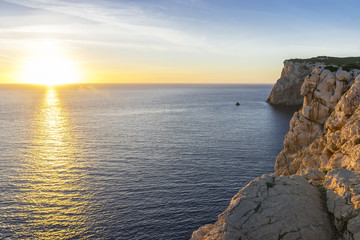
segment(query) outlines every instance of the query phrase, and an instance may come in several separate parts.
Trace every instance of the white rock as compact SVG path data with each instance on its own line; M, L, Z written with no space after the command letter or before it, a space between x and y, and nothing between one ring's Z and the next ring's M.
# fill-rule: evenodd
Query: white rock
M350 73L346 71L340 70L339 69L336 73L336 79L340 81L346 81L346 82L350 81L350 80L352 77Z
M219 240L260 239L276 240L281 239L332 239L334 236L328 216L324 211L322 199L318 188L311 185L303 178L296 175L289 177L284 176L280 177L273 175L265 175L251 182L238 193L232 200L228 208L219 217L218 221L212 225L206 225L193 233L191 240L204 240L215 239ZM256 195L255 197L253 193L260 193Z

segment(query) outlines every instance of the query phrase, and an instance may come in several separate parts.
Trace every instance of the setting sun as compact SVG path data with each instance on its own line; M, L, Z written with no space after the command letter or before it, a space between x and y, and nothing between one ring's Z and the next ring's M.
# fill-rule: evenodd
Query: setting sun
M26 60L22 70L21 70L19 79L21 83L37 84L53 86L53 85L57 85L73 83L77 83L81 82L81 77L75 63L69 60L62 56L41 55L39 56L31 57L30 59Z

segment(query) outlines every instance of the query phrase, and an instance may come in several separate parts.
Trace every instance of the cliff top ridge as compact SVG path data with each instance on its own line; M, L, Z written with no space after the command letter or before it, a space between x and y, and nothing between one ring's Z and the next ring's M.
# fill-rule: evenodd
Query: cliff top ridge
M290 59L284 61L284 66L281 72L281 75L277 82L274 86L267 100L268 103L275 105L301 106L303 102L303 97L300 93L300 88L303 83L306 76L309 75L314 68L319 66L323 66L325 70L330 70L331 72L335 72L340 69L341 70L350 71L353 69L360 69L360 57L345 57L343 58L339 57L319 56L314 58L302 59L298 58Z
M314 64L320 62L324 63L325 65L342 67L343 69L344 70L349 71L352 69L360 69L360 57L338 57L320 56L316 56L318 57L309 58L305 59L297 58L285 60L286 61L290 61L298 63L302 63L306 62L307 63Z

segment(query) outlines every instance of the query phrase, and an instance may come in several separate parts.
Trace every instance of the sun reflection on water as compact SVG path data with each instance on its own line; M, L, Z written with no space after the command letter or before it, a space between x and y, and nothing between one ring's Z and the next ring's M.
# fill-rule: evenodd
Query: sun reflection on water
M22 209L18 211L21 216L18 226L17 233L19 238L50 239L76 238L80 236L84 238L88 229L87 214L89 210L89 203L91 196L89 193L89 186L86 176L82 159L84 158L80 143L77 141L79 137L74 130L66 110L62 105L58 97L55 89L48 88L40 107L36 113L30 130L31 142L25 151L20 181L18 186L21 190L17 197Z

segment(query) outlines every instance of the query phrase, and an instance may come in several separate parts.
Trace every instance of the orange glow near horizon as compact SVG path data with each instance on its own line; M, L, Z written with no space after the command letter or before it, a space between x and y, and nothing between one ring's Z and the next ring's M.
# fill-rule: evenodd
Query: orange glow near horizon
M195 66L187 66L187 64L179 60L181 64L178 66L172 66L171 64L159 65L154 64L149 66L141 62L119 60L118 56L114 57L110 57L105 61L99 61L86 54L80 52L76 52L64 43L56 40L44 40L42 41L29 43L26 47L26 53L20 55L14 65L2 66L5 70L0 73L0 83L15 83L34 84L51 86L67 84L86 83L86 84L99 83L134 84L230 84L253 83L272 83L278 78L278 69L271 66L263 67L261 71L244 63L239 67L235 67L235 65L211 67L207 65Z

